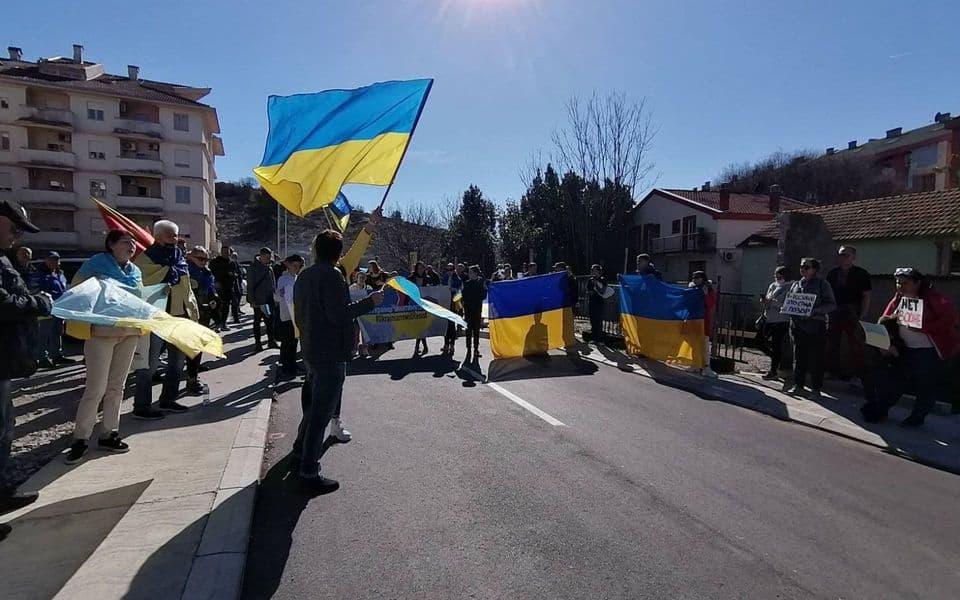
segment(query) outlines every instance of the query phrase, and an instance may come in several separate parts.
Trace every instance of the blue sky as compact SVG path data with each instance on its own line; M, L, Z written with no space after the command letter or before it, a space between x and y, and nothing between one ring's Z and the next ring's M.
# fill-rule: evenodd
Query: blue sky
M387 208L454 197L472 182L497 202L519 198L524 190L518 172L537 150L549 150L551 131L563 123L563 104L571 94L621 91L634 98L646 97L661 130L652 152L662 187L692 187L714 178L725 164L755 159L777 149L842 147L848 140L882 136L886 129L901 126L907 129L930 123L937 111L960 113L960 50L948 2L864 0L784 2L716 0L395 0L315 1L72 2L56 1L7 3L1 30L6 45L22 46L28 59L70 53L72 43L83 43L88 58L103 63L111 73L126 73L126 64L139 64L143 77L214 88L207 101L218 108L227 155L217 162L220 179L247 177L261 159L266 131L266 96L356 86L382 80L429 76L437 80ZM367 208L379 200L380 190L355 186L348 194Z

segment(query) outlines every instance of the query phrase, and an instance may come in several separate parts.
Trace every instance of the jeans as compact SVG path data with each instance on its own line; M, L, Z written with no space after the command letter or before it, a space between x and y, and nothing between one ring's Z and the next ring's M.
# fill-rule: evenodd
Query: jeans
M280 367L283 372L290 374L296 374L297 348L298 341L295 335L294 325L292 321L281 321L278 331L278 336L280 339L280 353L279 357Z
M254 314L253 329L255 342L258 347L262 345L261 340L261 322L265 323L267 337L270 344L274 343L275 338L274 333L274 322L272 314L269 316L265 314L260 306L254 306Z
M138 369L136 373L136 388L134 400L134 411L149 410L152 402L153 375L159 365L159 358L164 346L164 341L155 335L151 334L147 343L141 337L141 349L145 350L144 346L149 345L149 364L147 368ZM160 399L160 405L175 402L179 394L179 384L185 361L185 355L177 348L171 344L167 344L167 364Z
M15 433L15 417L11 390L12 382L8 379L0 379L0 497L11 494L16 490L9 482L7 476L7 466L11 452L12 443Z
M52 361L63 357L62 346L63 320L55 317L38 319L39 339L37 360L48 360Z
M887 410L898 402L902 394L911 392L917 397L912 415L924 419L933 408L937 395L946 392L946 362L941 360L935 348L903 348L896 366L889 371L889 377L880 390L881 404Z
M347 363L343 362L310 363L306 363L307 375L301 394L301 401L303 414L293 452L294 456L300 456L300 476L306 478L317 478L320 472L319 463L325 437L326 428L331 418L339 414Z
M793 336L794 358L794 384L802 387L805 383L806 376L809 371L811 382L810 387L814 390L822 390L824 371L824 358L826 339L825 323L818 321L806 321L799 324L795 323L791 327L791 332Z

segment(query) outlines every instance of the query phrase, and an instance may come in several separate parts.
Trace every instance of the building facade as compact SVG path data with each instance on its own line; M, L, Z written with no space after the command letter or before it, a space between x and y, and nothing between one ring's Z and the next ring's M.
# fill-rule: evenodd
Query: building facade
M782 196L776 186L769 195L730 193L724 185L719 191L706 185L703 190L655 189L648 193L633 210L630 240L630 254L649 253L667 281L677 283L689 281L692 272L703 270L713 282L719 281L724 291L739 292L742 271L740 243L748 236L763 227L781 208L789 210L808 206Z
M198 101L211 90L141 79L138 66L129 66L127 76L108 75L101 65L84 60L82 46L74 46L73 56L25 61L19 48L9 47L9 58L0 58L0 197L10 197L26 207L42 233L24 235L24 243L39 251L54 250L80 256L101 250L106 227L90 197L98 198L146 227L163 217L177 222L187 243L211 246L216 239L215 158L224 154L216 110Z

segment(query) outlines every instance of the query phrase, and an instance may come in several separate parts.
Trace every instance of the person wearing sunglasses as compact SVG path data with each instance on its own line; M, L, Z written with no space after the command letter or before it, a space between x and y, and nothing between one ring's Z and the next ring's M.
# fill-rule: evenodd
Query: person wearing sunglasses
M791 316L791 333L793 340L794 362L794 379L792 387L785 388L790 394L798 394L803 392L808 373L813 400L820 400L824 374L824 355L826 344L826 333L827 315L836 310L836 300L830 284L819 276L821 264L819 260L807 257L802 259L800 267L801 278L793 283L788 294L813 294L815 298L811 312L806 316Z
M0 344L4 352L3 359L0 363L0 514L16 510L37 500L37 493L17 493L15 485L8 479L7 466L14 437L15 415L12 400L12 379L31 376L37 370L37 359L35 350L39 337L37 318L51 315L52 297L44 292L30 293L24 281L5 253L10 250L24 231L35 233L41 230L29 220L26 210L13 200L0 200ZM9 525L0 522L0 541L6 538L12 529Z
M949 298L932 286L930 281L914 267L900 267L894 271L897 290L880 319L881 324L896 326L895 342L890 348L896 359L895 366L888 373L890 378L879 387L879 402L869 402L860 410L868 421L877 422L884 420L890 407L894 405L904 393L913 393L917 399L912 412L901 424L906 427L917 427L923 424L938 395L946 394L949 364L960 354L960 339L958 313ZM908 310L915 319L906 318Z

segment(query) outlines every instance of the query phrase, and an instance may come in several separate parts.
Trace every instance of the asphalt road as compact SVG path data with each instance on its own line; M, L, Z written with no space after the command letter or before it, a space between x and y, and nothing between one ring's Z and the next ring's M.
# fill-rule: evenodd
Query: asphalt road
M244 590L244 598L704 598L955 599L960 597L960 477L884 454L876 449L719 402L712 402L615 369L553 358L548 363L498 371L499 385L479 385L454 373L456 363L433 357L411 360L412 341L376 361L355 364L345 386L344 415L355 441L330 447L322 462L325 474L342 481L338 493L307 498L286 474L286 461L300 416L298 389L283 393L273 410L272 437L256 511ZM517 404L517 399L545 412L544 418Z

